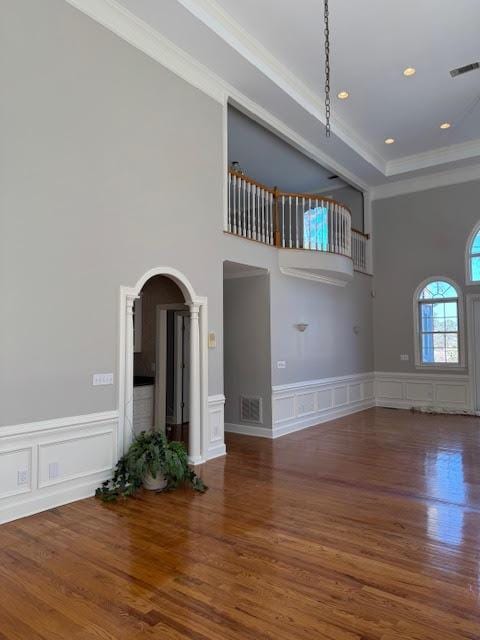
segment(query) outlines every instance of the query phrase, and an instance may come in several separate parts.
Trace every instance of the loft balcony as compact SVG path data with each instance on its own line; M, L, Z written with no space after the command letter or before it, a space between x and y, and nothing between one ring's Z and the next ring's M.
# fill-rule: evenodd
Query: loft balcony
M309 194L281 192L261 184L241 173L230 170L228 176L228 215L226 232L278 248L279 269L285 274L339 286L344 286L353 279L354 270L367 273L367 248L368 236L352 228L350 211L345 205L330 198Z

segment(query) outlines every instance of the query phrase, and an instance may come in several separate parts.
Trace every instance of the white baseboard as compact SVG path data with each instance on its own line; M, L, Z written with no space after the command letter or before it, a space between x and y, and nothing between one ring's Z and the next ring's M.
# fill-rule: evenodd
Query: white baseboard
M262 427L254 425L241 424L225 423L225 431L242 435L246 435L266 438L273 439L273 432L271 428L267 427Z
M470 379L469 375L460 375L437 373L411 373L375 372L375 393L376 405L380 407L403 409L417 409L449 413L468 414L474 414L471 396Z
M113 467L117 460L118 424L118 412L105 412L43 421L0 428L0 524L93 495L96 487L111 476Z

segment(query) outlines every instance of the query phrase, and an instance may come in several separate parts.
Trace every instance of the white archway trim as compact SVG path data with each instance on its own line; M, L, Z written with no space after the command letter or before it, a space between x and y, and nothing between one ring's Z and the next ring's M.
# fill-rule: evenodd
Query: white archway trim
M207 298L197 296L189 280L179 271L170 267L157 267L145 273L137 282L134 287L120 287L119 364L119 426L118 455L121 456L128 449L133 437L133 348L133 308L134 300L139 297L142 288L149 279L159 275L171 278L179 287L190 310L193 329L190 333L190 352L191 356L190 377L190 398L192 399L189 430L189 462L194 465L204 462L206 457L209 427L208 422L208 343Z
M455 281L448 277L440 275L441 276L432 276L425 279L416 287L413 297L413 315L414 337L414 345L415 367L418 369L460 369L465 368L465 353L466 347L464 323L464 302L461 288ZM420 347L419 301L419 296L423 289L430 283L437 281L447 282L456 290L458 298L458 329L459 351L459 363L432 363L426 364L421 362Z
M465 262L466 284L469 285L476 285L480 284L480 281L473 280L472 275L471 265L472 249L473 243L476 236L480 230L480 221L474 227L470 233L466 244L465 251Z

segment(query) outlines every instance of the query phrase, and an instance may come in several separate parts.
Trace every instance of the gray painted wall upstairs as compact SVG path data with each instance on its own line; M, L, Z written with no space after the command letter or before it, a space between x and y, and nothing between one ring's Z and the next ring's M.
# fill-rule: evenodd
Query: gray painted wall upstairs
M209 327L219 335L220 349L210 351L209 381L211 394L223 391L221 344L222 304L222 276L218 251L211 251L212 240L222 227L222 107L218 104L62 0L6 0L0 3L0 74L2 93L0 104L0 285L3 296L0 338L0 426L118 408L117 386L92 387L93 372L117 372L120 285L132 286L150 268L167 264L187 275L197 294L209 297Z
M422 280L432 276L447 276L458 284L463 294L480 292L480 286L466 286L465 259L465 249L470 232L480 219L480 181L461 184L380 200L374 202L374 287L375 291L374 308L375 365L376 371L415 372L414 359L413 297L416 288ZM400 361L400 354L409 354L409 362ZM429 370L441 374L441 370Z

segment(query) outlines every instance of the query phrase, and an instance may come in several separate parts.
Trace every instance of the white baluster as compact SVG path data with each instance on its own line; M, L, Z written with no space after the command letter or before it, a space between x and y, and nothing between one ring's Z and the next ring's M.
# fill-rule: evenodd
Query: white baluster
M230 173L228 175L228 207L227 226L227 230L231 232L232 230L231 218L232 214L232 200L231 196L232 184L232 177Z
M237 234L236 210L237 209L236 205L237 201L237 177L235 174L233 177L232 199L233 203L233 211L232 230L234 234Z
M285 197L286 196L282 195L282 247L285 247Z
M269 244L272 245L274 244L274 227L273 223L274 201L274 194L270 192L270 210L269 231Z
M252 235L253 239L257 240L256 214L257 191L257 190L256 184L252 185Z
M246 231L248 239L249 238L251 238L251 223L250 219L251 213L251 198L252 192L251 185L248 181L247 184L247 200L246 221L247 227Z
M311 249L311 232L312 212L312 201L310 197L309 200L309 207L308 212L309 210L308 217L308 249Z
M289 243L289 248L292 248L292 198L293 197L289 196L289 238L288 245Z

